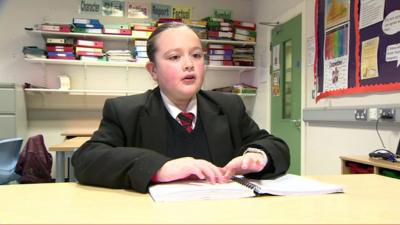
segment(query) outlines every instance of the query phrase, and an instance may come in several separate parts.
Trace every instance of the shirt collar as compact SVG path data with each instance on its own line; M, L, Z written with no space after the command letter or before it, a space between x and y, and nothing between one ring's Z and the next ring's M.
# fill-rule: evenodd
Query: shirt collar
M178 114L182 112L161 90L160 89L161 96L165 106L172 117L175 119L177 118ZM188 112L193 113L195 117L194 118L193 123L195 124L197 117L197 98L195 94L190 101L187 107L186 112Z

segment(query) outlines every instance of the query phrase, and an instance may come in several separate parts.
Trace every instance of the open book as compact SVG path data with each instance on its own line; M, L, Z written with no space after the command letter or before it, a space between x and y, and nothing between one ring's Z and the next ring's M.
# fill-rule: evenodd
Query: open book
M233 177L231 182L220 184L212 184L202 181L180 181L154 185L149 188L149 192L154 201L176 201L189 200L212 199L229 199L250 197L254 197L258 195L300 195L323 194L343 192L343 188L340 186L321 182L300 176L296 175L288 174L275 179L265 180L259 180L247 179L241 176L237 176Z

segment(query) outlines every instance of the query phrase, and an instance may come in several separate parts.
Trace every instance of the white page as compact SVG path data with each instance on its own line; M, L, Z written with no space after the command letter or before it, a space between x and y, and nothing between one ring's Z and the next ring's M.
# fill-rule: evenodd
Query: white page
M252 183L257 185L261 187L260 194L285 195L302 195L321 194L325 194L339 192L343 192L343 188L339 185L329 184L303 177L297 175L287 174L272 180L248 180Z
M232 199L248 197L255 197L254 191L250 189L243 186L235 182L231 182L222 184L211 184L204 181L180 181L178 182L174 182L154 185L149 188L149 192L154 201L160 202L169 201L197 200L222 199Z

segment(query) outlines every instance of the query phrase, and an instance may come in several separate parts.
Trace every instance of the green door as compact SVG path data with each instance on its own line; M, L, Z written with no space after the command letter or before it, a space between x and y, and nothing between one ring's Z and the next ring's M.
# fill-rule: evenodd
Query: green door
M291 164L289 169L289 173L296 174L300 174L301 170L301 98L301 14L285 23L273 28L271 36L271 54L272 58L271 69L271 131L274 135L283 138L289 146L291 157Z

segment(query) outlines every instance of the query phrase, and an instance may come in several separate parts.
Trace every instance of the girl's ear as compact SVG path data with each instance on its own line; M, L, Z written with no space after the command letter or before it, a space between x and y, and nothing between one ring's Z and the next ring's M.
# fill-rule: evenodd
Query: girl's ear
M154 63L149 61L148 63L147 61L146 68L147 70L152 77L153 80L156 81L158 80L157 69Z

